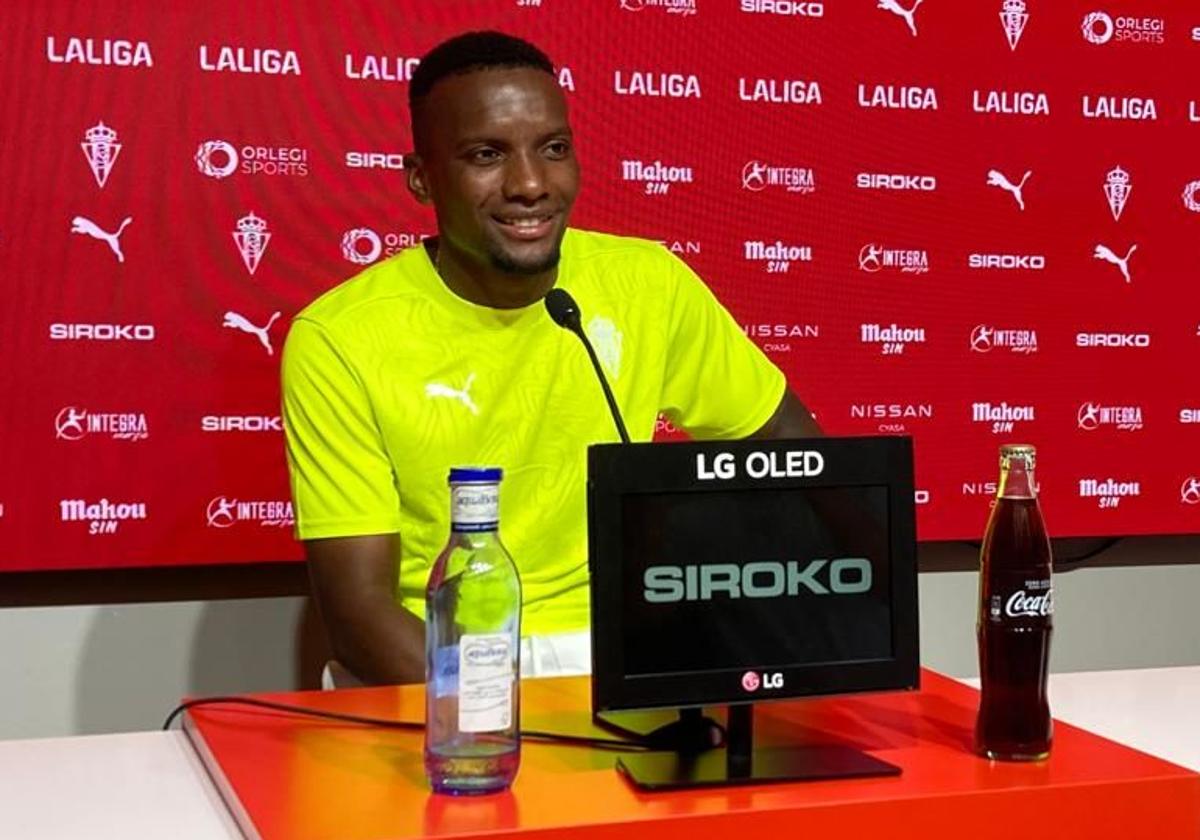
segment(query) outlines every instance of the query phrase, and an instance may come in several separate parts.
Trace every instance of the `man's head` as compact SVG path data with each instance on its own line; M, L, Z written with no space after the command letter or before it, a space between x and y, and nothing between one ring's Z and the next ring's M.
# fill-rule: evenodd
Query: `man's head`
M577 190L579 177L565 101L549 59L532 44L497 32L475 32L458 36L435 47L422 60L410 83L410 103L415 153L406 161L409 188L419 201L434 205L439 227L439 263L488 283L550 273L558 263L560 244Z

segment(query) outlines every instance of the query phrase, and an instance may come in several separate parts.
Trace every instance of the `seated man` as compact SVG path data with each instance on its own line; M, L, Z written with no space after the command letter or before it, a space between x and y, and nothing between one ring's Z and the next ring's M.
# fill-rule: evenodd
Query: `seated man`
M810 415L787 389L786 381L688 267L656 243L567 228L580 180L566 104L549 59L532 44L498 33L471 33L449 40L428 53L410 82L410 106L415 152L406 159L408 190L436 213L438 235L375 265L325 294L295 317L283 356L284 419L298 534L305 542L313 589L338 661L368 684L424 680L424 591L430 567L449 536L448 468L456 465L502 466L501 536L522 573L525 674L588 671L589 608L586 524L586 447L615 440L614 424L582 344L552 322L541 300L556 284L573 294L634 441L649 441L660 411L698 438L797 437L820 433Z

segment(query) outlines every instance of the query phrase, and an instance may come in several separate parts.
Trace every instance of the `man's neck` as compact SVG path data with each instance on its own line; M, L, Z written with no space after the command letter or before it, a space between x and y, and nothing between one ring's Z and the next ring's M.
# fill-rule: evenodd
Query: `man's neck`
M495 309L514 309L523 308L541 300L554 285L557 277L557 266L539 274L526 275L483 269L474 265L468 266L461 263L451 251L442 249L436 239L426 240L426 249L442 281L456 295L473 303Z

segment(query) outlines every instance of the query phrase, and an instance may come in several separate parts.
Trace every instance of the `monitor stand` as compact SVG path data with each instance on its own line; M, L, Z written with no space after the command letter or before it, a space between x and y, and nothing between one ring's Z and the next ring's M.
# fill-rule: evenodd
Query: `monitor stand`
M629 753L618 759L617 767L638 789L665 790L869 776L899 775L900 768L854 749L838 745L786 746L753 749L753 704L728 706L728 725L724 732L725 750L711 749L721 744L719 724L702 716L700 709L681 709L679 719L649 732L642 742L664 751ZM636 735L636 729L598 717L598 725Z

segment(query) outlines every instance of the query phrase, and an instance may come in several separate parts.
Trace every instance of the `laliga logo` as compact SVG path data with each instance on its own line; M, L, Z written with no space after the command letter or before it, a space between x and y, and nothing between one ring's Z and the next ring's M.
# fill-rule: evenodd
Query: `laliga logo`
M213 497L206 509L207 524L209 527L224 528L231 527L235 522L234 508L237 500L229 500L223 496Z
M1191 505L1200 504L1200 479L1190 475L1183 483L1180 490L1181 502Z
M1085 16L1081 28L1083 36L1090 43L1100 45L1106 44L1112 39L1115 29L1113 20L1109 15L1103 12L1092 12Z
M224 141L218 140L214 141L207 141L200 144L194 158L199 171L203 174L216 179L222 179L232 174L238 166L238 155L236 149L230 144ZM214 157L219 153L225 155L225 162L222 166L215 162Z
M86 433L81 423L86 419L87 414L86 410L79 410L72 406L61 409L55 419L56 439L60 439L73 441L82 439Z
M343 257L350 262L360 265L366 265L374 262L381 256L383 248L382 241L376 232L368 228L358 228L345 231L341 241L341 246ZM368 250L364 253L360 248L360 242L367 242Z

